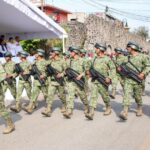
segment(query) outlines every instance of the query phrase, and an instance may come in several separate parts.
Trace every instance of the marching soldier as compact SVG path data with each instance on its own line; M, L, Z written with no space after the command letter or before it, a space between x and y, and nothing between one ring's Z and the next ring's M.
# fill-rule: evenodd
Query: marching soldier
M15 64L12 60L12 54L10 52L6 52L5 57L4 55L6 62L3 67L4 67L4 69L6 73L6 78L3 83L3 92L5 93L7 89L9 89L11 93L15 100L16 98L16 80L15 78L17 75L15 71Z
M116 76L112 78L112 95L111 96L115 98L116 92L116 90L118 82L119 81L123 89L124 89L124 76L120 75L117 70L119 68L117 67L123 63L127 62L127 56L125 56L125 51L120 48L116 48L114 49L115 53L115 57L113 58L112 59L116 67L116 71L117 71Z
M5 107L4 100L4 93L2 89L3 89L3 85L2 82L4 82L6 75L6 74L2 65L0 63L0 117L1 115L4 119L6 123L6 127L3 132L3 134L8 134L15 130L15 125L14 125L9 113L6 109Z
M21 105L20 101L23 90L25 89L28 97L30 100L31 96L31 84L30 73L31 65L27 60L28 53L24 51L22 51L19 56L20 56L21 63L18 65L21 67L21 71L23 71L19 73L19 81L17 90L16 103L15 107L11 107L10 109L15 112L17 113L21 111Z
M58 92L60 98L62 102L62 106L61 111L63 114L66 110L66 102L65 87L64 76L66 67L66 63L64 59L60 57L61 53L60 55L61 51L61 48L57 47L53 47L52 51L51 52L51 58L50 63L49 65L54 68L57 72L58 73L52 73L52 75L50 75L50 83L48 87L48 92L47 105L46 109L42 112L43 115L47 117L50 117L52 112L52 106L56 92Z
M96 43L95 46L95 51L97 56L94 59L91 66L96 70L102 74L106 79L105 80L106 83L111 83L111 81L109 75L109 71L111 71L112 75L115 76L116 72L114 63L112 61L109 57L105 55L105 52L107 49L105 44L100 44ZM100 93L104 102L106 106L106 111L105 109L104 115L109 115L111 114L111 110L110 97L108 91L108 89L103 86L105 85L103 85L96 80L95 79L92 83L92 88L90 102L90 112L86 116L88 119L93 120L94 112L94 111L96 108L97 104L98 94Z
M142 82L141 83L141 84L131 78L129 78L125 77L124 89L123 106L123 110L120 115L119 117L124 120L127 120L128 114L128 110L130 105L130 101L131 97L135 97L134 98L137 104L137 109L136 116L142 116ZM129 42L127 45L127 49L130 54L129 58L128 56L128 61L126 65L136 72L138 72L138 77L141 81L144 79L150 70L150 63L146 57L144 57L144 55L140 53L140 49L138 44L134 42Z
M34 110L36 108L36 104L38 96L41 90L42 92L46 101L47 97L47 83L48 85L47 78L47 62L44 58L45 54L45 51L41 49L38 49L37 52L36 57L36 61L34 65L32 66L32 70L34 78L33 87L31 95L31 99L29 104L26 108L25 106L24 109L27 113L31 114ZM36 66L36 69L33 69L33 66Z
M83 103L85 107L84 111L86 115L88 112L88 107L89 109L88 103L87 94L86 96L85 88L81 89L76 83L69 79L67 79L66 88L67 86L67 93L68 93L66 98L67 108L66 112L63 115L67 118L71 118L71 116L73 112L74 105L74 101L75 95L79 96ZM79 74L76 79L76 80L80 80L80 79L85 77L85 71L86 71L83 66L84 65L83 63L83 59L81 59L80 55L79 57L80 51L80 50L76 48L72 47L68 50L70 50L70 56L71 58L67 65L67 67L72 69L79 73Z

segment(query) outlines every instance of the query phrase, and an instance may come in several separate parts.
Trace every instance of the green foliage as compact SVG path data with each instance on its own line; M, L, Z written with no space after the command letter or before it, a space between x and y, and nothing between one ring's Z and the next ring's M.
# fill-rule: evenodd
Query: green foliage
M134 31L135 34L140 36L146 40L149 36L149 29L148 28L144 26L141 26L136 29Z

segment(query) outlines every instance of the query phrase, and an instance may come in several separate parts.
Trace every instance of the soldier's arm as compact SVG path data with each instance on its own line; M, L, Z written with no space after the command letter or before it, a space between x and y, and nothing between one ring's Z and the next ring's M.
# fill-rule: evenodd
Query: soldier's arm
M149 59L148 59L145 57L143 57L143 63L144 67L142 73L146 76L150 71L150 63Z
M109 78L111 78L116 76L116 67L114 63L111 59L108 60L108 66L109 66L110 71L111 75L109 74ZM112 76L110 77L110 76Z

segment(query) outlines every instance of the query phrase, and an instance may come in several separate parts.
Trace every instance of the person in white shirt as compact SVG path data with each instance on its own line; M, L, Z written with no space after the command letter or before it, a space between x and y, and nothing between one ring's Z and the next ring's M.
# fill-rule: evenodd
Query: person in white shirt
M23 51L23 49L21 45L20 44L20 38L21 37L17 36L15 38L16 51L16 56L17 54L18 56L19 52Z
M7 44L7 48L10 53L11 51L12 56L17 56L16 49L16 44L14 43L14 39L11 37L10 36L8 43Z

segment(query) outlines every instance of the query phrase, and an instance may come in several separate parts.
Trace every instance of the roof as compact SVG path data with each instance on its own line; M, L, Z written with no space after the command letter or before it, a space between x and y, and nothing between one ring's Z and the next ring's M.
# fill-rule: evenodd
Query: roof
M52 9L57 10L60 12L68 14L69 14L73 13L67 10L65 10L61 8L51 5L47 4L46 5L45 3L44 8L48 8ZM40 5L39 7L41 7Z
M7 36L20 36L21 39L43 38L60 38L67 37L67 34L64 29L50 18L33 4L28 0L0 0L0 34L4 34Z

